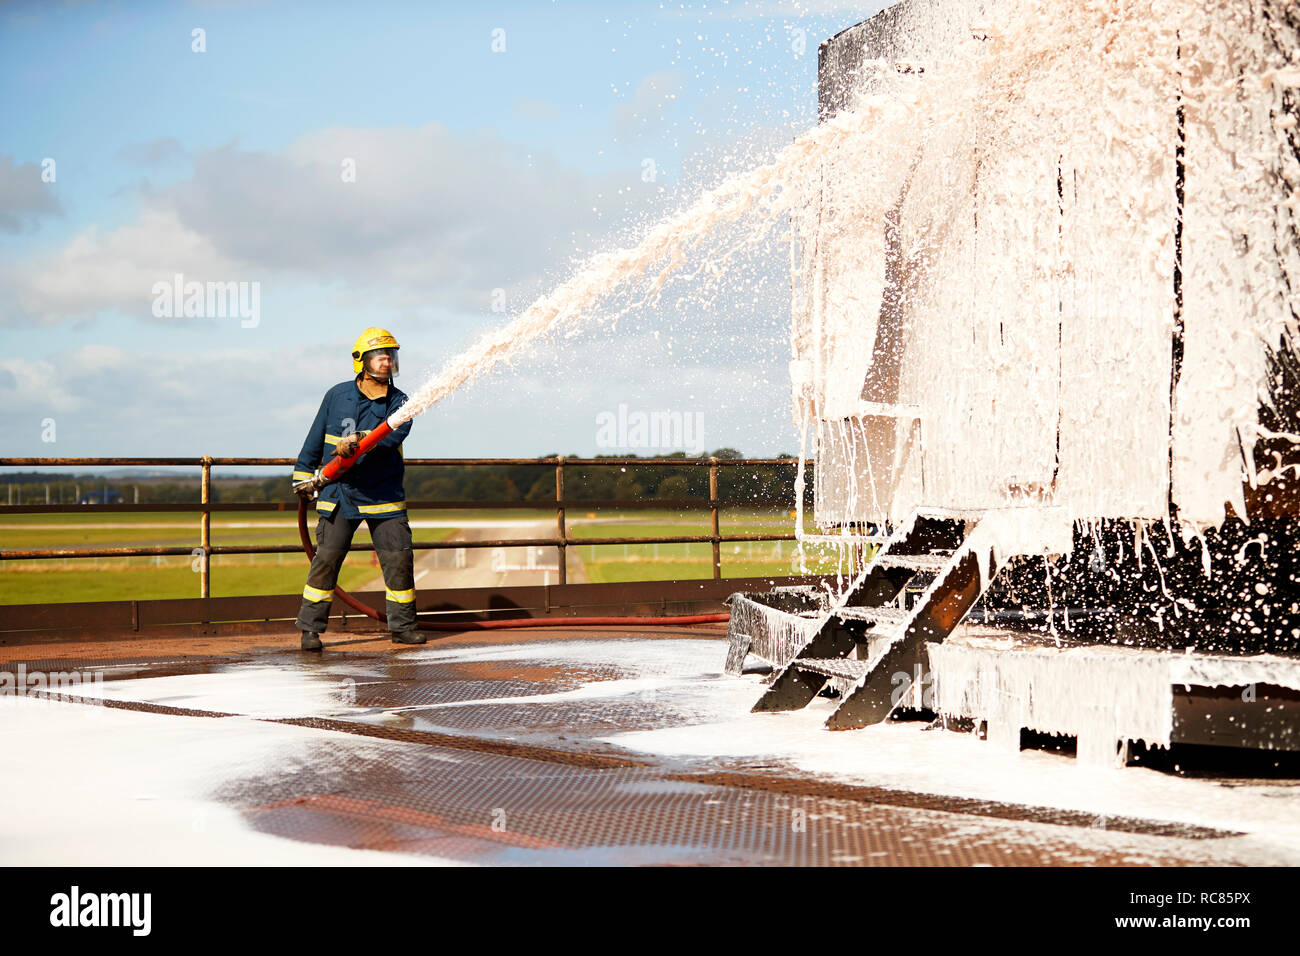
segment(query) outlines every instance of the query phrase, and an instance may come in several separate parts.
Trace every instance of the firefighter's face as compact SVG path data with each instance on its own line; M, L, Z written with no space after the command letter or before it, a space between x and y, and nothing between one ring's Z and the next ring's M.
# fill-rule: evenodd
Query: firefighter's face
M377 349L366 352L363 358L363 366L370 377L378 381L387 381L397 373L397 349Z

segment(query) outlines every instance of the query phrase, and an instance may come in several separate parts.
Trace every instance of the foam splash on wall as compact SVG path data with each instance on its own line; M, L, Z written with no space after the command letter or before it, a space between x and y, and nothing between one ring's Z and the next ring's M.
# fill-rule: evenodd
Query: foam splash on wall
M1173 734L1172 692L1180 686L1215 687L1244 687L1262 683L1300 690L1300 661L1272 655L1237 657L1151 652L1118 647L1059 647L1025 644L1023 636L983 637L960 635L941 644L926 646L933 671L933 702L935 710L949 716L984 719L1001 727L1071 735L1091 743L1129 740L1168 748Z
M937 711L952 716L986 719L992 725L1074 735L1083 738L1110 740L1140 740L1152 745L1169 746L1172 730L1171 688L1168 661L1162 656L1117 652L1113 649L1074 648L1066 649L1043 648L1032 651L1001 652L988 641L976 646L950 641L928 646L930 664L934 669L934 706Z
M850 109L871 109L883 120L867 144L845 139L822 153L822 175L805 180L805 201L798 208L794 366L812 370L794 385L797 417L815 425L819 525L899 519L920 504L978 510L1050 503L1074 516L1167 520L1171 496L1179 518L1193 528L1221 524L1226 502L1243 515L1243 463L1251 459L1267 350L1295 325L1297 293L1295 98L1297 14L1293 6L1249 0L1130 4L1104 0L1039 4L913 1L890 12L887 24L837 38L844 70L837 93ZM855 61L844 52L859 41L881 56Z
M745 636L751 641L746 651L778 666L786 666L823 626L829 616L825 606L804 614L776 608L737 594L730 602L729 634L737 633ZM728 659L728 673L739 673L744 659L741 654L738 660Z

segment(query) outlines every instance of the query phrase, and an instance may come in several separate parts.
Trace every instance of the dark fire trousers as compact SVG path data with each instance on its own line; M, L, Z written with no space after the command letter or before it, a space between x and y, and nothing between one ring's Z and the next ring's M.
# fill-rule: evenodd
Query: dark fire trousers
M410 526L406 514L366 519L385 580L387 621L390 632L397 633L416 629L415 598ZM339 516L320 515L316 529L317 551L311 565L297 624L300 630L320 634L326 631L332 598L342 563L349 550L353 536L362 519L345 519Z

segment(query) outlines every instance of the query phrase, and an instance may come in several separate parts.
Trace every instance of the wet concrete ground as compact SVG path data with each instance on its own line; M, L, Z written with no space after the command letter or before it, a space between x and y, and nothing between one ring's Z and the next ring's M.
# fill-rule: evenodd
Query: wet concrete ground
M0 648L0 672L96 671L103 682L69 689L66 702L0 715L0 744L8 725L36 776L77 742L123 773L104 787L81 832L94 831L95 813L119 829L117 810L145 799L181 799L192 816L208 806L237 815L237 827L285 842L258 842L248 862L331 861L373 859L491 864L1142 865L1293 862L1286 850L1270 856L1267 834L1158 812L1139 800L1139 813L1092 812L1049 803L973 797L924 786L899 786L900 777L847 765L812 773L776 746L767 755L734 745L737 735L771 732L796 748L842 747L845 754L876 747L883 738L856 731L830 735L813 720L747 714L761 689L759 674L724 678L722 628L586 628L448 635L419 648L391 645L385 635L328 633L323 654L300 653L291 635L187 640L67 643ZM915 762L944 768L947 755L986 746L963 735L912 727L886 741L915 749ZM236 834L185 834L184 860L199 864L239 854ZM33 814L53 797L15 781L4 815ZM148 862L149 823L142 822L137 840L113 845L114 863ZM46 851L33 839L20 856L25 862L80 862L76 849ZM1034 774L1070 774L1070 758L1035 755ZM93 744L68 721L76 709L97 711ZM13 859L0 826L0 862ZM223 739L222 748L205 748L208 737ZM1300 790L1281 789L1288 804Z

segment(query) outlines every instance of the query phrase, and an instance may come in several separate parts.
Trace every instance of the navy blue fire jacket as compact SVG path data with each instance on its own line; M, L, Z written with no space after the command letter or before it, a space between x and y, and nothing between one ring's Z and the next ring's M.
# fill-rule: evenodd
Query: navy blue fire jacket
M317 511L327 516L337 513L348 519L391 516L405 512L403 442L412 427L408 421L388 435L358 460L336 480L321 489L317 503ZM407 396L390 384L387 396L372 401L361 392L357 377L333 387L326 393L295 464L293 482L305 480L329 457L340 440L348 434L375 429L407 401Z

